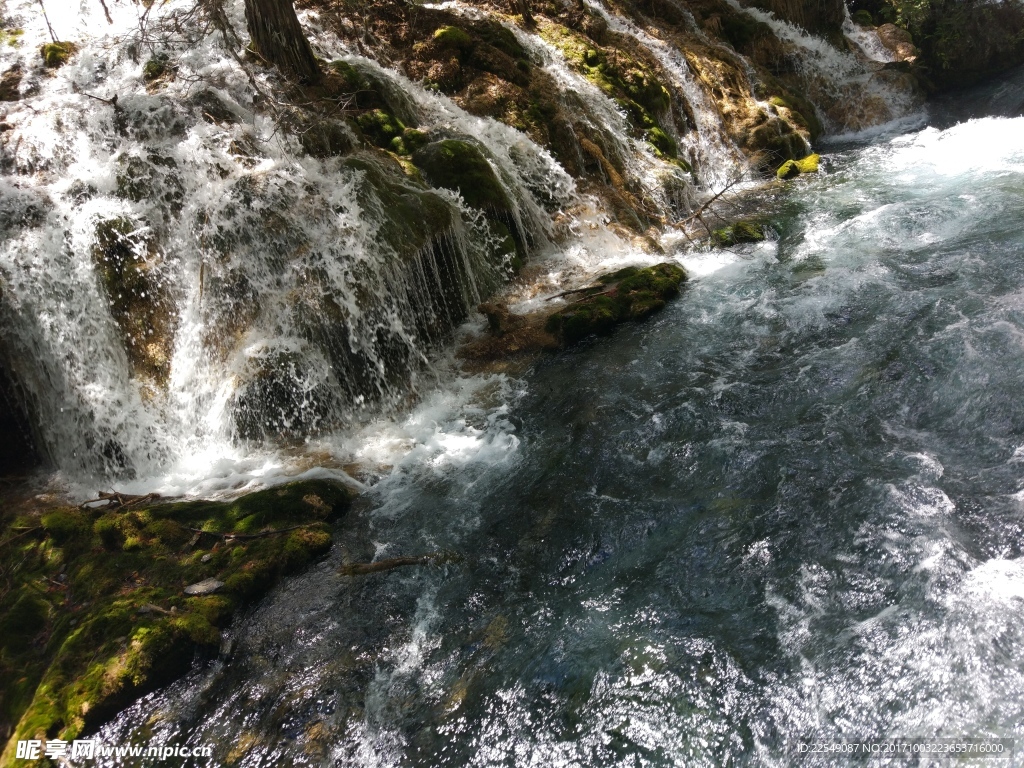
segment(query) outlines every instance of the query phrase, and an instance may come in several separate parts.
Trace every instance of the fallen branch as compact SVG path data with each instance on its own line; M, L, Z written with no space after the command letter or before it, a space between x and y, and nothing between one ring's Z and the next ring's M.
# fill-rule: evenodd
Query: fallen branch
M207 535L218 537L225 541L245 540L249 540L261 538L284 533L318 524L316 523L308 523L281 529L266 531L255 534L242 534L213 532L182 525L182 527L200 536Z
M700 222L710 235L710 229L703 218L704 212L733 187L742 180L738 177L727 183L725 187L702 204L693 214L683 221L678 224L681 229L685 229L689 224L696 220Z
M458 561L462 558L454 553L442 552L418 556L402 556L369 563L356 563L343 566L338 570L340 574L348 576L364 575L386 571L401 567L416 565L422 565L441 564Z
M98 491L98 498L83 502L79 505L79 509L102 509L111 510L141 506L162 498L159 494L153 493L142 495L133 495Z
M608 294L610 291L600 291L606 286L600 285L590 286L582 288L568 290L554 295L546 299L546 301L550 301L567 296L597 290L602 292L595 295Z
M2 548L8 544L32 532L42 530L42 526L36 526L27 529L16 535L11 537L4 541L0 543L0 548Z

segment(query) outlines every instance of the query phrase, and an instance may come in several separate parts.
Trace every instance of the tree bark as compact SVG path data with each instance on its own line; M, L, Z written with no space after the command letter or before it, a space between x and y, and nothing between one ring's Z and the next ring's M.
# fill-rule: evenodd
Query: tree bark
M301 83L314 84L319 82L321 75L319 66L298 20L291 0L245 0L245 17L253 48L266 61L278 67L285 76Z

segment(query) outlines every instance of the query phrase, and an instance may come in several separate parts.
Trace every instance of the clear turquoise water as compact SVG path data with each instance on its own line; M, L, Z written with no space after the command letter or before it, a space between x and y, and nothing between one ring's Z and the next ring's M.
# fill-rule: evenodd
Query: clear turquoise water
M439 409L415 448L380 482L338 532L343 543L328 562L285 586L240 625L231 663L215 662L125 712L104 730L103 738L216 743L216 765L615 766L791 765L797 742L908 737L1024 736L1024 397L1024 117L980 119L827 150L823 175L798 180L772 205L778 240L692 282L682 298L654 319L540 363L526 375L457 409ZM363 559L443 550L460 553L463 562L352 579L335 574L341 556Z

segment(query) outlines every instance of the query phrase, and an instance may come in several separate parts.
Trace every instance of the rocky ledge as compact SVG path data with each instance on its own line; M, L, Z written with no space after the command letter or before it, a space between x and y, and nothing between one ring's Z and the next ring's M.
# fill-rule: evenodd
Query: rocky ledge
M286 574L297 571L326 553L332 542L329 523L346 512L354 494L346 488L326 480L309 480L248 494L233 501L162 502L160 498L107 495L91 507L5 507L0 514L0 549L4 565L0 580L0 720L7 743L0 765L10 764L17 739L72 739L90 730L140 696L186 672L198 655L217 656L222 632L238 608L266 594Z

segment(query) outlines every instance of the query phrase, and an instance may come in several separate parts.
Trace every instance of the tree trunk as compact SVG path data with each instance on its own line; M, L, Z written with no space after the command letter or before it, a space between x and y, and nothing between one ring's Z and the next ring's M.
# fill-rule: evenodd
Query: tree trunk
M245 0L245 14L247 26L255 51L268 62L277 66L285 76L303 83L314 84L319 82L321 75L319 66L298 20L291 0Z

